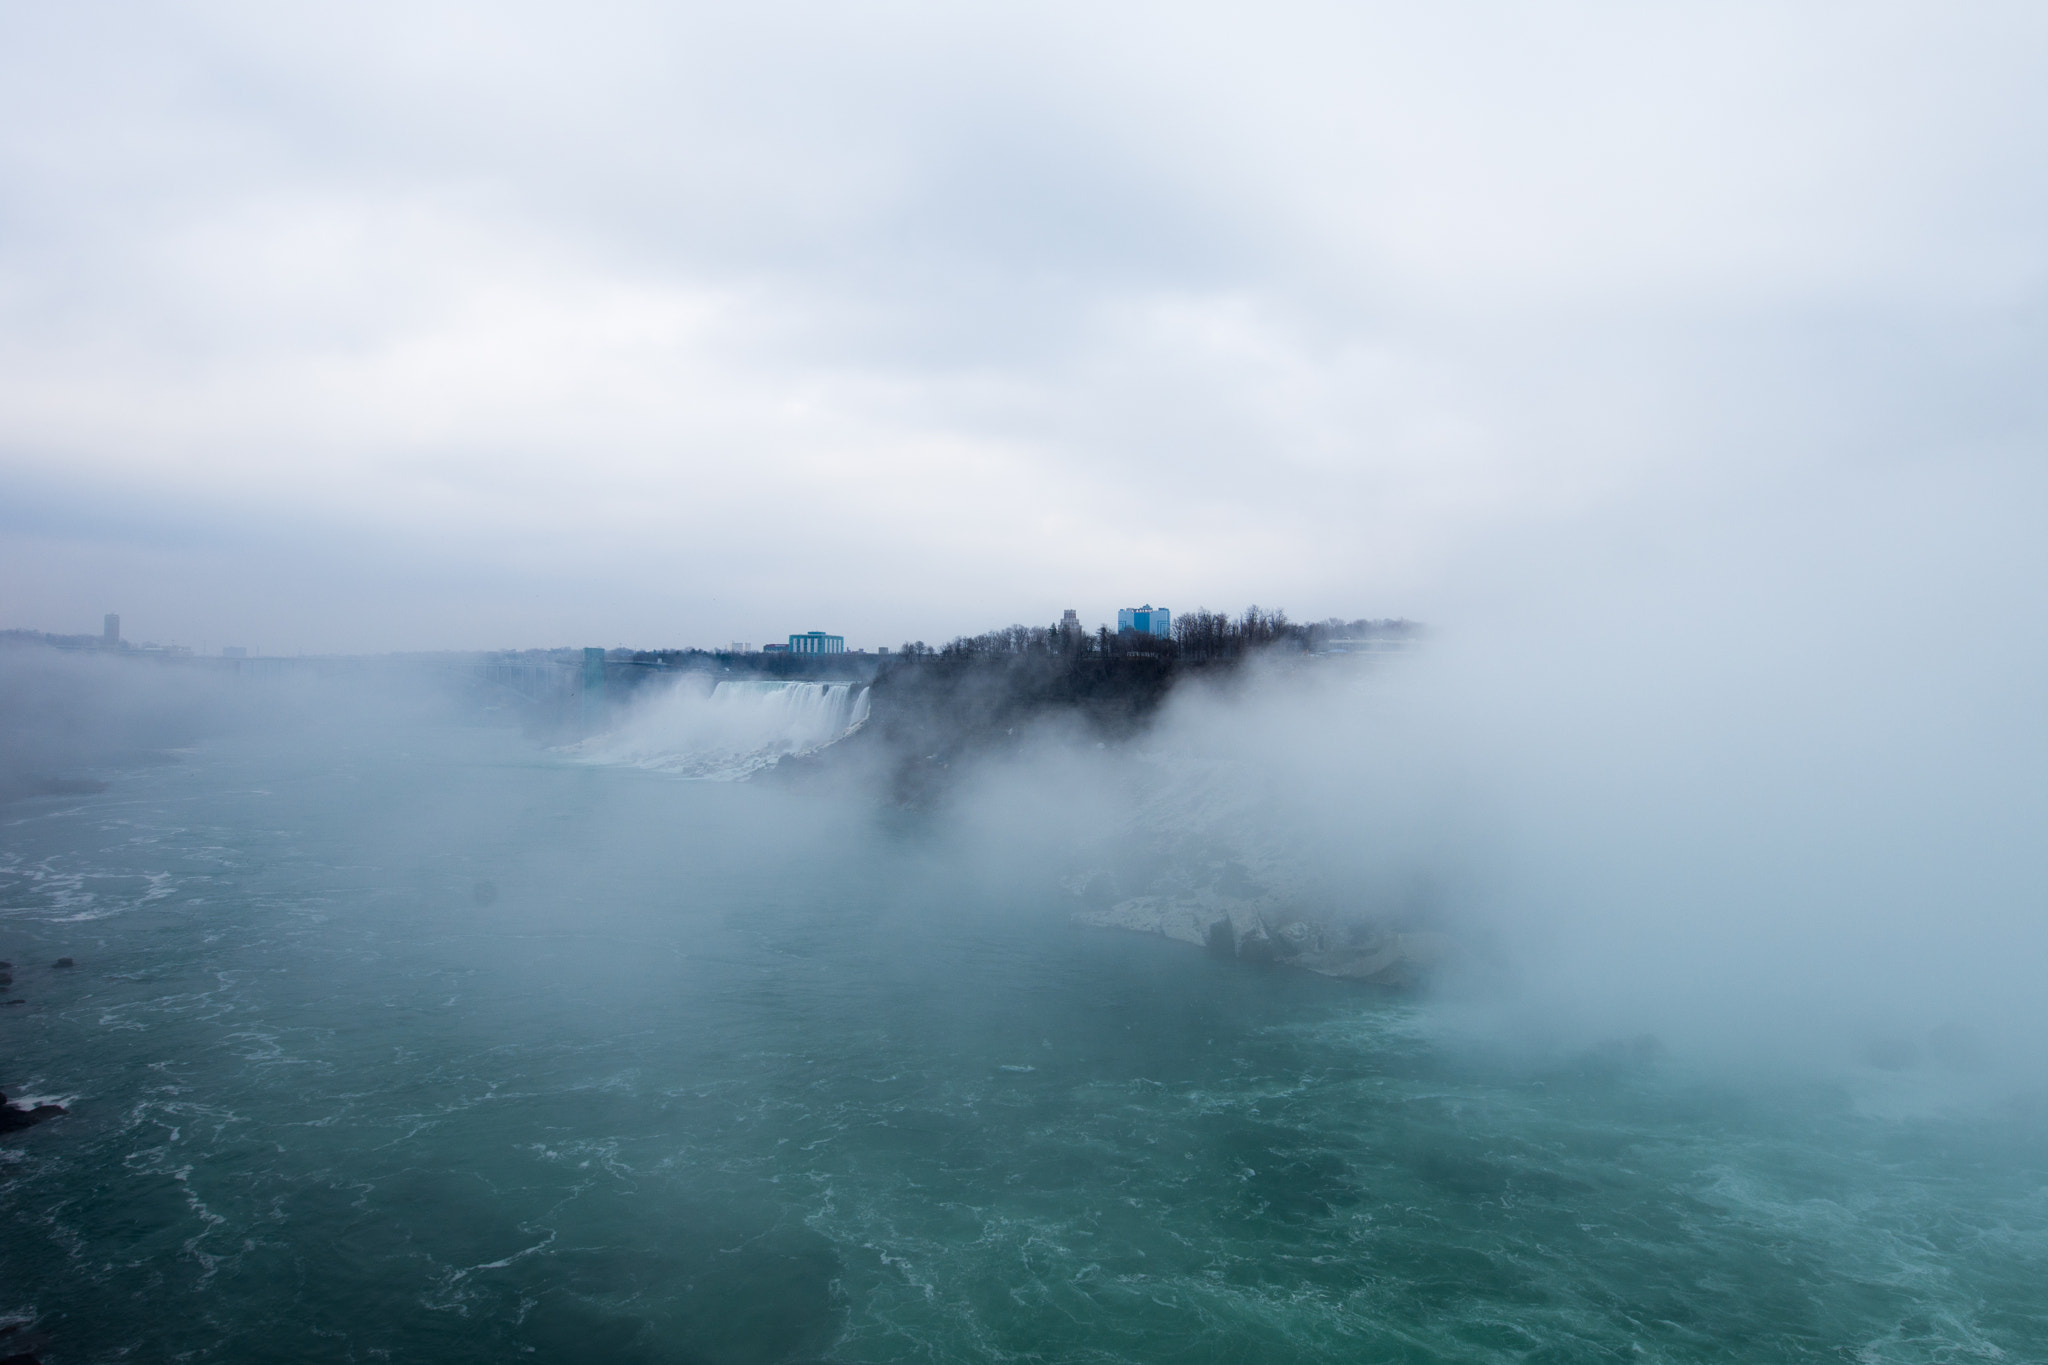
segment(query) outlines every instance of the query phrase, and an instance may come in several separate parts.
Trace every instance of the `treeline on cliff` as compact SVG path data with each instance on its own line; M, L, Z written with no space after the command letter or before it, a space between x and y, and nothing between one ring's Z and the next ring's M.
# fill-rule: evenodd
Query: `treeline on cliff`
M935 650L921 641L905 643L895 658L916 662L1047 658L1072 664L1130 657L1143 657L1180 664L1234 662L1263 651L1315 652L1337 642L1408 639L1421 632L1418 623L1399 619L1345 621L1338 618L1302 623L1290 621L1284 610L1266 611L1254 605L1236 617L1203 608L1174 617L1171 637L1160 637L1128 629L1114 632L1104 625L1090 633L1056 624L1044 628L1016 625L974 636L962 636Z
M912 641L890 656L875 679L869 742L886 744L915 768L922 764L944 766L965 751L1001 744L1041 717L1064 711L1104 738L1124 737L1143 727L1179 678L1192 674L1223 674L1258 654L1313 654L1337 641L1409 637L1420 629L1412 622L1360 620L1295 623L1282 612L1253 607L1235 617L1200 609L1177 617L1170 638L1098 628L1093 634L1056 624L1048 627L1015 626L957 639L938 648Z

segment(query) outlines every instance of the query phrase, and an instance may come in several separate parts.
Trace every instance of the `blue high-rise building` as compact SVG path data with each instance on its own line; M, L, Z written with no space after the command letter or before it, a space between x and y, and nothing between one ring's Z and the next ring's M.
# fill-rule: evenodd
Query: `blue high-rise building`
M1171 633L1171 612L1164 608L1155 608L1148 604L1137 608L1120 609L1118 615L1118 632L1128 629L1161 638L1168 638Z
M812 631L801 634L793 634L788 637L788 648L791 653L802 654L839 654L845 652L844 637L825 633L821 631Z

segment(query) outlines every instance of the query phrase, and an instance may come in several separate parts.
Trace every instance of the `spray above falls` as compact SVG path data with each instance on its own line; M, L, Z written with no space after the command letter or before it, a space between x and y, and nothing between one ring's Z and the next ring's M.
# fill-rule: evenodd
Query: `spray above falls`
M843 739L860 728L869 716L869 688L863 683L754 680L719 682L706 690L701 679L684 679L669 689L638 703L618 727L569 747L581 762L639 767L698 780L738 781L787 757L810 753Z

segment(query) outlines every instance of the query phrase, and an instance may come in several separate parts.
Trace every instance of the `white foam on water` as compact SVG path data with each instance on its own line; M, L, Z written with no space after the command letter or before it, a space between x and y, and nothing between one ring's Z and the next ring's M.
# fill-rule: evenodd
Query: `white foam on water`
M868 688L865 684L753 680L720 682L706 690L701 680L687 679L636 706L619 727L568 748L580 762L643 768L697 780L737 781L789 757L815 752L852 734L866 722L869 712Z

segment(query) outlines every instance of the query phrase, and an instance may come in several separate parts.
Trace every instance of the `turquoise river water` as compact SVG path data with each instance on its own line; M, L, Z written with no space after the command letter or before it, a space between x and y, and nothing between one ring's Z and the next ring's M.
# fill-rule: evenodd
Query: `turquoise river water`
M0 1138L0 1316L47 1361L1114 1362L2048 1361L2048 1150L2037 1110L1877 1114L1825 1079L1739 1082L1629 1042L1531 1056L1446 1028L1433 1006L1149 939L1073 928L1052 881L950 857L927 823L772 784L716 784L570 762L504 730L423 724L210 741L167 762L111 773L108 791L0 806L0 954L15 965L0 1028L0 1088L67 1104L68 1116Z

